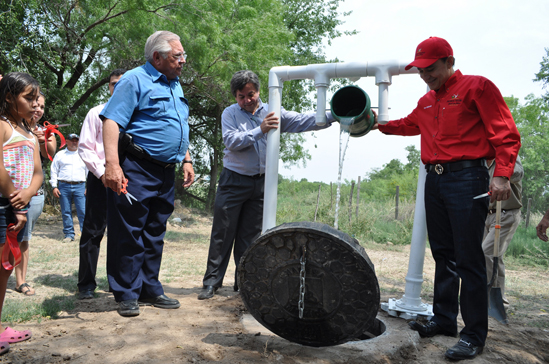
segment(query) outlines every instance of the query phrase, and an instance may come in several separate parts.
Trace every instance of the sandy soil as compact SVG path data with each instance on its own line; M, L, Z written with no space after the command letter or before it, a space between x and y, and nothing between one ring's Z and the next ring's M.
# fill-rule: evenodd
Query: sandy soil
M0 363L209 363L365 363L439 363L447 361L442 357L445 350L456 342L455 338L439 337L431 339L417 339L417 333L401 325L414 340L389 347L380 340L371 345L379 345L378 354L366 355L361 351L348 346L314 348L298 345L278 337L245 330L240 318L247 312L239 294L232 291L235 266L231 266L225 281L225 285L212 300L197 301L205 266L211 218L180 210L175 216L182 219L181 225L169 225L170 239L166 243L161 277L167 295L181 300L181 309L165 310L143 306L140 315L131 319L118 316L113 296L105 291L105 254L103 249L98 276L101 288L93 300L78 301L74 298L78 265L77 243L61 244L61 222L56 218L43 216L31 242L31 263L28 276L37 293L35 297L25 297L13 291L14 281L11 277L6 300L22 305L30 303L43 307L61 299L74 301L74 309L60 312L57 318L37 318L21 323L9 323L17 329L30 329L34 336L26 342L12 344L11 352L0 357ZM491 319L488 341L484 353L469 363L549 363L549 319L548 314L549 272L540 269L518 270L509 269L510 285L508 293L511 304L509 311L509 325L505 326ZM382 302L402 296L408 260L408 249L389 245L374 245L366 250L375 266L382 294ZM425 262L424 300L431 301L433 262L428 252ZM404 320L390 317L381 311L378 317L383 321Z

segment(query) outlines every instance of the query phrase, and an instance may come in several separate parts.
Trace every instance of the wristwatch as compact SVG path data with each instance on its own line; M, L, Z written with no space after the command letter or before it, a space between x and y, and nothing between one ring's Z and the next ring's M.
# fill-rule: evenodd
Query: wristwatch
M183 160L182 163L190 163L192 166L192 160Z

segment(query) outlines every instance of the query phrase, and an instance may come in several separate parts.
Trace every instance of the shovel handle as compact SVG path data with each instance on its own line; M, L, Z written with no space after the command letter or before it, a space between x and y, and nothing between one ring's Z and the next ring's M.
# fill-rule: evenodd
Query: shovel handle
M501 201L497 201L496 204L496 216L495 221L494 242L494 247L493 256L495 257L499 257L500 232L501 226Z
M498 275L499 255L500 231L501 227L500 222L501 224L501 201L496 201L496 212L495 227L494 236L493 259L493 265L492 276L488 286L490 289L496 280Z

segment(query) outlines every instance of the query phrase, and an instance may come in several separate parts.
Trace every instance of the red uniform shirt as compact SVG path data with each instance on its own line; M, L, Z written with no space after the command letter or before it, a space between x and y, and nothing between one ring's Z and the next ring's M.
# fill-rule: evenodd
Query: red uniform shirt
M520 136L510 111L497 87L489 80L480 76L463 76L458 69L439 90L429 92L419 100L418 105L412 113L403 119L393 120L384 125L379 124L379 130L385 134L408 135L421 135L421 158L424 164L431 164L451 162L462 160L472 160L481 158L496 159L496 168L494 176L505 176L509 178L512 175L516 158L521 145Z

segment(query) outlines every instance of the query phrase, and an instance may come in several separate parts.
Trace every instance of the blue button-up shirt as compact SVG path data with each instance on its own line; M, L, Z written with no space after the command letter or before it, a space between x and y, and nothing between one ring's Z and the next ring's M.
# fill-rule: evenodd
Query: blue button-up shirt
M144 65L136 68L125 73L115 86L113 94L100 114L101 117L108 118L116 122L122 130L133 136L134 143L141 147L157 160L170 163L181 162L185 156L189 143L189 128L188 124L189 108L178 78L169 80L148 62Z
M240 174L252 176L253 175L265 173L265 166L267 139L267 134L263 134L261 130L260 125L268 113L268 105L259 101L259 106L254 115L241 108L238 104L234 104L226 108L222 115L222 124L223 140L225 145L223 162L224 167ZM330 126L332 121L334 120L330 112L326 112L327 122L325 126L317 126L315 122L315 112L301 114L291 111L287 111L281 108L280 124L281 132L299 132L324 129Z

